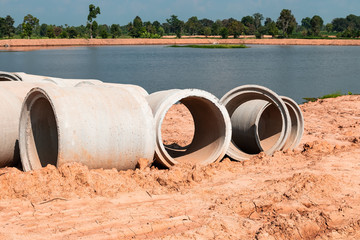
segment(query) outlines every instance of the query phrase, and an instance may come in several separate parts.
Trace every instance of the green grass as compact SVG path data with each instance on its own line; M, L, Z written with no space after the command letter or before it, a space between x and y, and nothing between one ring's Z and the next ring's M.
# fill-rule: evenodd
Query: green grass
M336 91L336 92L324 95L320 97L312 97L302 98L306 101L303 103L310 102L314 102L320 99L334 98L345 95L353 95L353 93L349 91L347 94L340 93L342 92L340 91Z
M209 44L207 45L171 45L168 47L180 47L197 48L205 48L214 49L223 48L221 49L227 48L225 49L234 48L248 48L247 46L242 44L238 45L232 44Z

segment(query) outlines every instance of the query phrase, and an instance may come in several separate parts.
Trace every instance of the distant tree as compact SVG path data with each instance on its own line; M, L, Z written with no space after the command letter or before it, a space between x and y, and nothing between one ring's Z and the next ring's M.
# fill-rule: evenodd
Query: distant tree
M34 29L39 23L39 19L38 19L30 14L29 14L25 16L22 25L23 35L28 37L29 38L30 38Z
M244 25L239 21L233 18L229 18L227 22L226 27L228 30L228 34L234 36L234 38L238 38L244 31Z
M277 35L278 35L278 31L279 31L277 27L275 22L270 18L266 18L264 25L265 29L265 33L266 33L273 36L273 37Z
M200 31L202 26L201 25L201 24L196 16L192 16L194 17L189 18L187 22L185 23L184 28L185 26L185 31L190 35L194 35L199 34Z
M64 39L69 38L69 35L67 30L63 29L62 30L59 36L57 37Z
M264 20L264 18L262 14L258 13L254 13L253 15L254 23L256 29L260 28L262 25L262 20Z
M242 18L241 22L245 27L245 34L250 35L255 34L256 30L255 25L255 20L253 16L246 16Z
M173 33L175 33L178 38L181 38L182 34L182 31L184 26L184 22L178 19L179 18L175 15L170 15L172 16L168 19L166 19L166 20L170 27L170 31Z
M332 20L333 30L337 32L342 32L346 30L348 26L348 21L344 18L336 18Z
M13 25L14 23L14 19L9 15L8 15L4 18L0 18L0 37L6 36L10 38L12 34L16 33L15 32L15 27Z
M209 27L204 27L203 31L203 35L204 33L205 37L209 37L207 36L211 35L211 28Z
M94 29L93 24L96 22L92 20L98 16L96 15L101 14L100 9L99 7L96 7L92 4L90 4L89 7L89 13L87 19L87 27L89 30L90 34L90 38L93 38L94 36L93 31ZM97 23L96 24L97 26Z
M47 29L48 25L44 23L45 24L41 24L40 29L40 36L43 37L47 35Z
M76 38L78 35L79 34L77 28L73 27L71 27L67 29L69 39L70 38Z
M310 20L312 34L315 36L319 36L321 30L323 26L323 20L320 16L316 15L314 15L311 20L311 22Z
M54 26L50 25L47 26L46 36L49 38L55 38L55 35Z
M56 37L59 37L63 31L63 28L59 26L54 26L54 32Z
M136 16L133 21L133 22L128 25L129 27L129 32L130 36L134 37L135 38L139 38L142 34L146 32L146 28L143 25L143 23L140 17L138 16Z
M333 31L333 25L331 23L328 23L327 25L326 23L325 30L329 33Z
M229 35L229 31L226 27L222 27L220 30L220 34L223 39L227 39Z
M110 31L112 38L116 38L121 36L121 28L119 24L112 24L110 27Z
M91 35L95 38L97 37L98 33L98 27L99 29L98 24L96 21L93 21L91 27Z
M211 29L212 34L211 32L211 34L216 36L219 35L220 35L220 30L223 25L221 20L217 20L212 24Z
M279 17L277 21L277 27L282 30L283 36L287 37L287 36L293 32L297 25L296 19L289 9L283 9L281 12Z
M99 34L101 38L108 38L109 36L109 28L105 23L104 25L100 25L99 28Z
M309 17L305 17L307 18L303 18L301 21L301 26L305 28L306 30L310 30L311 28L311 18Z

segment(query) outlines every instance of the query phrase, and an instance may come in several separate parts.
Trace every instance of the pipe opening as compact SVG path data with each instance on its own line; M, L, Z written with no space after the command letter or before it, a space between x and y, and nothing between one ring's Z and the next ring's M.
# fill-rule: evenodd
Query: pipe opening
M194 137L194 133L195 129L194 122L192 115L188 108L182 103L176 103L170 107L165 116L161 126L161 133L163 144L166 149L174 150L183 151L190 145Z
M56 119L54 113L53 109L51 105L47 99L43 98L39 98L34 101L29 110L28 120L26 128L27 132L27 146L29 157L30 164L33 166L44 167L50 164L57 166L58 152L58 135Z
M266 106L264 110L260 113L259 120L257 131L259 142L261 149L266 152L267 151L271 149L279 140L281 136L281 132L283 131L283 127L284 123L283 122L281 113L277 107L273 104L270 104Z
M171 165L175 164L178 162L189 162L193 164L203 162L212 162L216 160L223 148L226 131L226 125L223 114L214 103L204 98L195 96L191 96L183 98L179 101L183 106L187 108L191 116L193 120L193 135L192 139L188 138L184 144L188 144L179 149L169 148L165 145L160 146L166 157L172 164ZM163 143L166 136L161 135L160 138L161 143ZM161 123L161 128L164 123L164 118ZM165 112L168 113L170 108ZM191 117L188 114L187 118Z

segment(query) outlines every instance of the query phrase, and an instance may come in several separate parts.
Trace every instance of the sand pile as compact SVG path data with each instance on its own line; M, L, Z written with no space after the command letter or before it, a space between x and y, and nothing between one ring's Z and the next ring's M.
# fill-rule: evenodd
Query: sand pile
M293 151L277 152L272 157L259 154L244 162L232 162L228 159L204 167L200 166L178 165L168 170L144 167L140 169L124 171L96 169L91 171L87 167L77 164L62 165L58 170L52 165L37 171L23 173L15 168L0 168L0 239L203 239L360 239L360 233L360 96L344 96L334 99L328 99L302 105L305 122L305 134L299 147ZM162 130L165 144L187 145L191 140L193 131L191 120L182 105L173 108L166 118L166 125ZM170 134L169 128L177 129L175 135Z

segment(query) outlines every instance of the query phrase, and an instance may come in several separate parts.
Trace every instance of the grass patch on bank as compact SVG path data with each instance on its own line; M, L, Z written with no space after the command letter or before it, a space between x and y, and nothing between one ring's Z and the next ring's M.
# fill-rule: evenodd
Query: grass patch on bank
M304 103L310 102L314 102L320 99L335 98L340 96L349 95L353 95L353 93L349 91L347 94L344 94L340 92L342 91L337 91L335 92L321 96L322 97L310 97L302 98L306 101Z
M168 47L178 47L195 48L200 48L217 49L224 49L241 48L249 48L245 45L241 44L237 45L239 44L206 44L202 45L171 45Z

